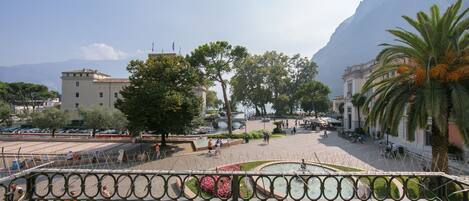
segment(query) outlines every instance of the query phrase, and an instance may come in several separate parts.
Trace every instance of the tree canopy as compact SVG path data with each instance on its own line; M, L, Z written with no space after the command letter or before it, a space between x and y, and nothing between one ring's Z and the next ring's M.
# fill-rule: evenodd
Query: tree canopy
M44 129L48 129L51 131L51 135L54 137L57 129L59 129L65 126L69 123L69 118L68 114L54 107L49 107L41 111L33 113L31 121L33 126Z
M298 91L297 89L296 97L298 97L300 101L300 105L303 110L308 113L315 111L316 118L318 112L326 112L329 108L329 100L327 96L330 92L329 87L318 81L312 80L300 85Z
M30 107L34 113L40 102L52 98L57 98L59 94L55 91L50 91L46 86L38 84L31 83L17 82L8 83L4 82L0 82L0 99L10 104L11 105L15 105L24 106L29 109Z
M184 57L173 55L162 55L143 61L135 60L130 62L127 69L130 73L130 85L124 88L121 92L123 98L117 101L116 107L123 112L129 121L129 129L133 131L146 130L162 135L162 144L165 144L167 134L186 134L193 126L193 120L198 117L201 112L201 99L193 93L194 88L203 84L202 72L197 68L191 66Z
M12 113L10 105L5 102L1 100L0 101L0 125L5 124L9 124L11 120L11 113Z
M297 95L300 85L315 79L317 72L317 65L309 59L298 54L290 56L274 51L268 51L261 55L252 55L243 60L243 62L235 68L236 72L231 81L232 88L231 89L233 94L240 103L246 106L253 106L256 110L256 115L266 115L265 107L267 103L272 103L272 108L275 109L277 114L281 114L292 113L299 105L300 98Z
M241 63L241 60L248 56L246 48L239 46L234 46L234 47L225 41L216 41L205 44L198 47L192 52L189 58L190 62L193 66L203 68L204 72L204 76L209 80L219 82L222 88L223 95L225 106L229 134L232 134L232 129L231 110L232 110L227 91L228 80L224 79L224 75L231 72L235 65Z

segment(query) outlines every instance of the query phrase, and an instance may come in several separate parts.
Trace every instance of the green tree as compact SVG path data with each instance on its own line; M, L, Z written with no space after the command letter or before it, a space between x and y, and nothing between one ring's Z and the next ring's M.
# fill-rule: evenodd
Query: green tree
M318 117L317 113L320 112L325 112L322 104L326 101L325 100L330 92L330 90L328 86L318 81L313 80L308 82L307 82L300 85L296 95L299 98L300 102L300 106L302 107L303 111L310 113L315 110L315 116Z
M358 122L358 127L361 128L361 110L364 105L366 100L366 96L363 95L359 93L357 93L352 96L351 104L352 102L353 106L357 108Z
M209 79L213 81L219 82L222 88L223 95L227 117L227 121L229 134L232 134L232 117L230 103L227 92L227 87L228 81L222 77L223 75L231 72L234 67L234 65L244 58L248 55L246 48L239 46L232 47L228 42L224 41L216 41L205 44L198 47L191 53L190 60L191 64L198 67L203 67L205 72L205 76Z
M414 136L416 128L427 128L427 120L431 119L432 143L432 171L448 172L448 125L451 118L455 122L466 142L469 142L469 64L469 36L467 31L469 27L468 8L460 12L462 1L458 0L455 4L451 6L441 15L438 6L431 7L430 14L419 12L416 20L404 15L404 19L416 30L416 33L402 29L387 30L397 38L398 44L383 44L385 48L378 54L378 59L382 65L373 72L365 84L363 90L373 93L368 97L365 106L372 102L372 107L365 107L364 111L368 114L366 124L374 124L378 123L385 128L390 128L391 133L397 133L399 123L406 112L407 116L407 133ZM397 72L396 76L389 77L393 72Z
M115 109L111 111L110 112L111 118L109 127L120 131L125 131L123 130L127 129L128 123L128 121L125 115L119 110Z
M0 125L7 123L8 123L11 118L11 112L12 114L11 108L9 104L1 100L0 101Z
M278 97L274 99L273 102L272 108L275 109L276 114L279 115L287 114L289 110L289 99L288 95L284 94L281 94L277 96Z
M331 107L331 102L328 97L329 96L319 96L314 99L315 114L316 118L318 116L317 113L325 113L329 112L329 111Z
M96 107L86 108L79 108L79 113L82 118L84 127L91 129L92 129L92 137L95 137L97 128L98 129L105 129L110 127L111 126L112 116L110 112L108 110L101 106L94 106Z
M302 57L298 53L289 58L287 69L288 69L290 79L287 85L288 90L286 94L289 96L289 102L290 114L292 114L294 110L298 107L299 101L299 97L296 97L299 86L312 80L316 77L317 73L317 64L310 59L306 57Z
M57 130L65 126L69 123L69 118L67 113L63 112L56 108L52 107L41 110L43 111L33 113L31 121L33 126L43 129L49 129L51 132L52 137L55 137L55 134Z
M58 97L58 93L54 91L49 91L47 87L43 85L30 83L18 82L11 83L0 83L0 99L5 101L12 105L18 105L23 106L28 109L31 108L33 113L41 102L46 100L52 98ZM28 113L31 111L23 111Z
M272 99L270 102L272 103L272 107L276 110L276 114L285 114L284 105L285 101L289 102L285 96L280 96L288 93L288 84L291 80L290 81L289 73L287 68L289 63L289 57L283 53L279 53L275 51L269 51L264 53L261 57L260 65L264 66L267 71L265 84L270 90L272 94Z
M116 107L124 113L129 121L129 128L134 136L134 131L143 130L151 131L161 135L161 142L164 147L166 144L166 138L170 133L175 134L182 134L186 133L192 128L194 120L200 115L201 107L201 98L195 95L193 91L194 88L203 84L203 78L200 70L190 65L185 58L175 55L163 55L155 58L150 58L146 62L140 61L131 61L126 69L130 72L130 85L124 88L121 92L123 98L117 101Z
M256 55L250 56L243 61L242 65L236 65L236 71L230 82L231 86L231 90L233 95L242 105L246 106L250 106L254 107L256 112L256 116L265 115L266 111L266 104L271 100L272 92L270 91L265 83L265 77L267 77L267 68L261 64L261 56Z
M206 106L209 108L213 108L218 109L219 106L223 104L223 101L219 100L215 91L209 90L206 94Z

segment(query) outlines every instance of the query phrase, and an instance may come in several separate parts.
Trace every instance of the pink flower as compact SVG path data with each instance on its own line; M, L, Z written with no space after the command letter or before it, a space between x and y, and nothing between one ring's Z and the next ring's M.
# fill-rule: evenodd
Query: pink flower
M227 177L213 176L202 176L199 181L201 190L205 192L210 193L216 196L223 198L227 198L231 196L231 178ZM235 165L231 165L218 168L218 171L238 171L242 170L240 164L233 164ZM217 184L217 192L214 192L215 188L215 181Z

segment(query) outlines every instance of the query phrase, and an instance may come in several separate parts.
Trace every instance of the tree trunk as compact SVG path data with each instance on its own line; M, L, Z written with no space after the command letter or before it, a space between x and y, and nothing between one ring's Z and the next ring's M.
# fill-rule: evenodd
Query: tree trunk
M219 75L221 82L222 89L224 101L225 103L226 112L227 120L228 133L231 135L232 133L232 127L231 110L231 106L229 101L228 98L226 90L226 86L225 82L221 79L221 75Z
M55 137L55 133L56 129L52 129L52 137Z
M255 107L255 112L256 112L255 116L260 116L260 114L261 116L260 111L257 105Z
M448 137L447 133L441 133L433 120L432 123L432 128L431 126L432 133L431 137L432 151L432 161L431 170L437 172L441 172L448 173ZM447 124L446 127L448 126Z
M166 146L166 134L161 134L161 145L162 147Z
M360 107L357 107L358 121L358 128L361 128L361 120Z
M95 137L96 133L96 129L93 128L92 131L92 137Z

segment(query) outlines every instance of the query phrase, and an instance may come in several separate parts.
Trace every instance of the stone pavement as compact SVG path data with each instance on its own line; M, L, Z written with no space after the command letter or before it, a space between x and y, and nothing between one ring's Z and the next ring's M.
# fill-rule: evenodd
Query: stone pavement
M252 140L250 143L224 148L219 156L209 156L206 151L184 154L160 160L147 163L134 167L134 169L151 169L174 170L204 170L216 167L225 164L257 160L299 160L304 159L309 162L331 163L346 166L359 168L372 171L421 171L421 162L407 158L401 159L386 159L379 153L377 145L370 142L365 144L357 143L352 143L342 138L338 137L336 132L329 132L329 137L325 138L322 132L317 133L313 131L298 129L298 133L281 138L274 138L270 140L270 144L263 143L262 140Z

